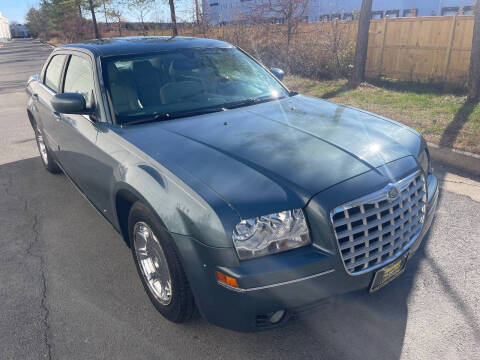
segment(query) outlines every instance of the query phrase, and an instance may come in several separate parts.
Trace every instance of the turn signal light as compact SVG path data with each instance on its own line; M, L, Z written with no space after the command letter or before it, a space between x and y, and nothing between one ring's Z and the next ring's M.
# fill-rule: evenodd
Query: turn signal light
M238 288L238 283L236 279L230 276L226 275L219 271L216 271L216 276L218 281L222 283L226 284L230 286Z

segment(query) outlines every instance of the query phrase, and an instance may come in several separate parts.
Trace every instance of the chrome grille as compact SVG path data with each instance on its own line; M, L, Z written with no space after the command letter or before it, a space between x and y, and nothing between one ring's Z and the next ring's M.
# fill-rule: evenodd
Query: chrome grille
M353 275L359 275L378 268L402 255L405 251L415 240L419 235L422 229L426 208L426 184L424 174L419 171L393 184L387 186L379 191L338 207L332 211L331 218L341 255L347 272Z

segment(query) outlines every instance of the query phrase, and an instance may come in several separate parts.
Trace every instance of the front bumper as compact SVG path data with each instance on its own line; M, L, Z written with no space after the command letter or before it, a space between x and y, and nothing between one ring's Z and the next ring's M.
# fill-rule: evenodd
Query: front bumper
M338 252L332 252L326 247L316 244L296 250L239 263L233 248L215 248L209 247L190 237L179 235L172 235L182 257L186 272L200 312L208 321L216 325L238 331L255 331L280 326L303 313L327 305L325 300L333 296L361 289L369 288L375 272L354 276L347 274ZM420 235L407 251L413 254L419 247L432 222L438 199L438 184L435 175L428 175L428 200L427 211L423 229ZM216 282L215 270L219 270L238 279L240 289L225 287ZM276 324L270 324L267 315L279 310L287 310L283 320Z

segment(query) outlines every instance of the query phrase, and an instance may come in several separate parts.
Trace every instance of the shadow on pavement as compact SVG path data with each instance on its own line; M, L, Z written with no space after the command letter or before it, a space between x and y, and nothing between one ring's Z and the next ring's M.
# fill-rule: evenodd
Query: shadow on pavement
M44 170L39 157L0 165L0 183L8 187L8 194L18 196L19 200L29 204L29 213L37 219L39 236L38 245L44 262L47 288L48 334L54 358L88 358L95 357L130 358L241 358L321 358L396 359L400 357L405 334L408 311L407 302L419 265L425 256L424 243L408 264L406 272L398 279L376 293L370 295L362 291L337 298L329 308L283 328L253 334L237 333L216 327L199 318L182 325L172 324L162 318L149 302L138 278L129 250L120 237L76 191L64 176L51 175ZM16 221L5 212L4 223Z

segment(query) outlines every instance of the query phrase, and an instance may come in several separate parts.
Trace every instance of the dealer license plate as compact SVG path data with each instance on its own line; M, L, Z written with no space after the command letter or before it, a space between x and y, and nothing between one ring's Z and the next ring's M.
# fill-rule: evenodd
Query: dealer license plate
M406 265L408 257L408 253L403 256L392 263L377 271L375 275L370 288L370 292L374 292L387 284L396 278L404 272Z

